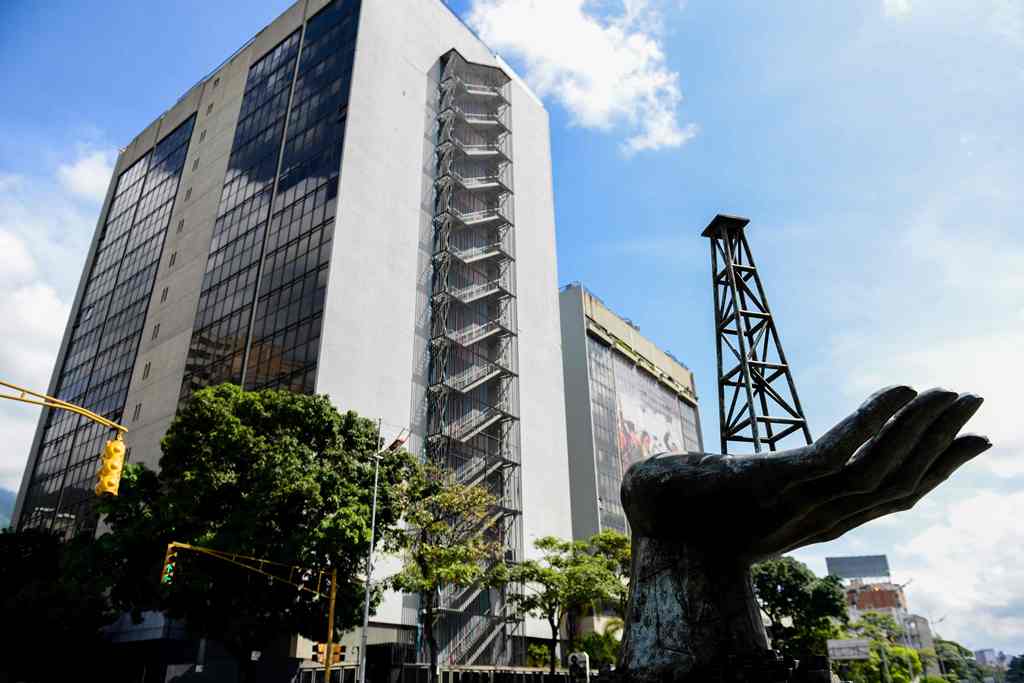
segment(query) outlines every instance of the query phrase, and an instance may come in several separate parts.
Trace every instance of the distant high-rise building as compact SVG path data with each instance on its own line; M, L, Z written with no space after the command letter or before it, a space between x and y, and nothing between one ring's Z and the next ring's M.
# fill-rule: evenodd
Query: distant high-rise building
M500 496L505 556L516 561L532 553L526 538L570 534L548 115L538 97L439 0L300 0L185 94L122 150L96 227L48 392L128 425L129 461L157 465L160 441L181 402L200 388L229 380L250 389L269 387L328 394L338 406L382 421L386 439L408 426L410 449L454 466L465 480L484 485ZM105 430L68 412L44 411L33 444L15 512L18 528L48 528L68 535L97 527L90 500ZM545 623L516 623L500 590L448 595L440 631L443 662L459 663L506 662L525 648L525 637L546 635ZM375 641L415 641L417 601L390 594L375 616ZM132 98L132 91L111 91L111 98Z
M622 475L632 464L664 451L703 451L697 397L691 371L643 336L630 320L620 317L578 283L563 287L560 296L561 326L570 471L573 537L582 539L606 529L629 533L620 498Z

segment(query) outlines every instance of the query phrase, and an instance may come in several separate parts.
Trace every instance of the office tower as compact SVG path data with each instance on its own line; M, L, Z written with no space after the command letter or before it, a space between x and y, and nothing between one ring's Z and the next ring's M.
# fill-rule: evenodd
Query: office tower
M269 387L328 394L338 406L381 421L385 439L409 427L411 449L452 466L463 481L485 484L501 497L506 557L515 560L529 555L533 537L570 534L548 121L544 107L515 74L438 0L300 0L185 94L121 151L96 230L48 392L128 425L129 461L157 465L160 440L181 401L201 387L229 380L250 389ZM46 527L69 534L96 527L90 504L102 430L70 414L47 412L40 421L16 510L19 528ZM450 595L441 635L444 661L467 663L511 660L526 634L544 635L543 624L507 622L503 594ZM382 639L412 638L418 621L416 601L389 594L374 620Z
M697 399L692 372L645 337L630 320L620 317L581 285L574 283L563 288L560 295L561 324L568 440L573 536L580 540L606 529L629 533L620 498L621 477L631 464L665 451L703 451Z

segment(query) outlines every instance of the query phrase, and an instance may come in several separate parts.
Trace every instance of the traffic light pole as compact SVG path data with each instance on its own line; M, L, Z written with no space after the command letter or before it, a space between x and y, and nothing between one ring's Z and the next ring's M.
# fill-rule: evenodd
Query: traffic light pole
M330 593L328 613L328 630L326 642L327 644L324 666L325 675L324 679L326 683L330 683L330 675L332 663L334 639L334 627L335 605L337 577L337 569L332 567Z

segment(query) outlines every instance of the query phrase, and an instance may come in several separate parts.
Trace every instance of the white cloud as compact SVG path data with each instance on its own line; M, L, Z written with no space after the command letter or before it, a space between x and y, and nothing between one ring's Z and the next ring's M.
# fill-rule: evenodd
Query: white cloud
M115 155L108 151L98 150L87 153L70 163L60 165L57 170L58 178L65 189L78 196L93 202L103 202L113 169L113 162Z
M918 610L935 618L948 617L937 629L945 637L976 642L979 637L986 639L985 646L1008 648L1020 643L1020 636L1024 631L1024 567L1019 560L1020 549L1024 546L1024 527L1019 523L1024 510L1024 492L1002 494L992 491L982 491L949 506L946 521L929 527L895 550L893 556L903 575L914 579L908 590L908 601Z
M0 284L5 294L0 300L0 317L5 323L4 343L0 345L0 378L35 390L46 391L69 313L71 302L111 171L105 160L113 157L110 151L88 151L53 168L53 176L29 177L0 172ZM39 415L38 408L2 400L0 404L0 429L6 446L0 454L0 486L14 490L19 486ZM99 190L98 175L106 172Z
M624 127L628 136L622 145L625 153L679 147L697 134L696 124L679 125L682 97L678 74L667 66L662 38L660 14L648 0L622 0L619 15L599 16L590 3L580 0L475 0L466 20L491 48L523 61L526 81L542 96L556 100L569 111L575 124L605 132Z
M897 17L908 16L912 11L912 0L883 0L883 9L886 16Z

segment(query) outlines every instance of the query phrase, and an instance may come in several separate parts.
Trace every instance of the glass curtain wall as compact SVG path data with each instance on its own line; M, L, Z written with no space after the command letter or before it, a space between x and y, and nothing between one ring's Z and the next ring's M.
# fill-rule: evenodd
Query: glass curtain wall
M249 388L280 387L303 392L313 392L336 204L336 196L360 2L336 0L308 21L303 35L297 30L250 68L207 264L181 394L183 400L198 388L228 380Z
M171 213L194 124L192 116L119 176L92 262L54 392L59 399L83 406L114 421L120 422ZM38 457L26 497L20 528L51 528L66 536L95 530L96 520L91 504L99 456L110 430L67 411L50 410L47 414Z

